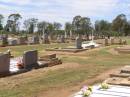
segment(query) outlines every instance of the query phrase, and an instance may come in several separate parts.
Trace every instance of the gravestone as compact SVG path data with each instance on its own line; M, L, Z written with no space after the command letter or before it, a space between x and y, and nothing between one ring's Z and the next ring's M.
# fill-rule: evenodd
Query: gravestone
M114 40L114 44L116 45L123 44L121 42L123 41L119 38L115 38Z
M49 55L45 55L45 56L40 57L39 61L40 61L40 63L42 63L43 65L40 66L41 67L41 66L48 66L48 67L57 65L62 64L62 61L56 57L56 54L49 54ZM45 63L45 64L44 64Z
M2 74L9 73L10 61L10 55L7 53L3 54L0 54L0 74Z
M12 46L18 45L17 44L17 40L15 39L10 39L12 40L8 40L8 44Z
M76 36L76 48L78 49L82 49L82 39L79 35L77 38Z
M122 45L122 39L119 39L119 44Z
M126 40L122 40L122 43L123 45L127 45L127 41Z
M27 37L19 37L18 39L18 43L19 45L23 45L27 44Z
M64 35L58 35L57 38L57 43L65 43L65 39Z
M57 37L57 43L60 43L61 38L59 34Z
M2 38L2 46L7 46L8 44L8 35L3 35Z
M64 35L61 35L61 40L60 38L61 42L61 43L65 43L65 39Z
M114 43L114 38L111 38L111 45L115 44Z
M48 36L48 34L46 32L43 37L43 43L45 44L49 44L50 42Z
M33 44L33 40L32 37L28 37L28 44Z
M39 37L38 36L34 36L32 37L28 37L28 44L39 44L40 42Z
M105 46L108 46L109 45L108 40L109 39L105 38Z
M35 44L39 44L39 37L37 36L33 36L32 39L33 43Z
M28 51L24 52L23 59L23 61L24 67L28 69L29 67L29 69L33 67L36 67L37 65L38 58L38 54L37 50L31 50L33 51Z

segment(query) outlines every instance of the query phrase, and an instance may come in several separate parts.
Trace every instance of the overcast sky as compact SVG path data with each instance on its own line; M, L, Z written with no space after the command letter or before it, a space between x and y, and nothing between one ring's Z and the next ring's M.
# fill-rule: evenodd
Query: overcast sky
M34 17L34 18L38 18L40 20L38 21L43 20L51 22L57 21L62 23L62 24L69 21L71 22L73 17L77 15L86 16L90 17L93 22L96 20L104 19L110 21L114 18L119 14L122 13L126 14L128 19L130 18L130 0L0 0L0 14L3 14L6 18L9 14L14 13L20 13L22 16L23 17L22 21L26 19Z

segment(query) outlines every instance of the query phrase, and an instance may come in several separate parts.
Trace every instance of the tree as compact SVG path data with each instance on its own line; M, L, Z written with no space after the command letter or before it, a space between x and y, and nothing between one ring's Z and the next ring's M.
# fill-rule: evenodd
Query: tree
M125 24L124 29L124 35L126 36L130 34L130 21L129 21Z
M73 18L72 24L72 28L75 33L79 35L79 34L82 35L80 34L85 35L87 36L87 39L89 39L89 35L92 29L91 28L91 23L90 18L86 17L76 16Z
M73 19L72 23L72 27L74 32L77 33L79 32L81 25L80 27L80 22L82 17L80 16L75 16Z
M100 34L100 21L96 20L98 21L95 21L95 30L97 35L99 36Z
M91 23L90 18L86 17L82 17L80 21L81 29L81 33L86 35L89 40L89 35L91 31Z
M4 17L1 13L0 16L0 30L3 30L3 25L2 25Z
M29 25L29 20L25 20L23 24L26 32L29 33L29 29L30 25L29 27L30 23Z
M55 34L59 34L59 32L62 26L63 25L57 22L54 22L53 25L54 32Z
M71 38L72 35L71 31L72 29L72 24L68 22L66 22L65 25L65 38L67 38L68 33Z
M123 14L118 15L113 21L112 24L112 29L113 31L117 31L120 35L124 33L124 29L126 24L127 24L127 20L125 15Z
M97 21L95 22L95 26L96 34L98 34L100 36L110 36L111 32L110 34L111 27L111 23L108 23L110 22L103 20L99 20L101 21Z
M43 22L40 22L37 24L38 32L41 36L42 34L43 36L45 29L47 29L48 23L45 21L41 21Z
M62 26L63 25L57 22L54 22L53 27L54 25L54 30L60 30Z
M24 21L24 26L26 29L26 30L29 34L33 34L38 21L38 19L32 18L29 19Z
M20 25L19 19L21 19L22 18L20 14L12 14L8 16L7 25L5 26L9 28L6 28L11 32L17 33L15 32L19 31L19 23Z
M51 34L52 36L54 29L54 25L52 23L48 23L47 29L49 34Z

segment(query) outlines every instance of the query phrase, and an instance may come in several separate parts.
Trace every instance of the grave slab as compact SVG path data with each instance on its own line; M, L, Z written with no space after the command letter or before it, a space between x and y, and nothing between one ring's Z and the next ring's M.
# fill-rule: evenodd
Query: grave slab
M100 87L100 85L95 85L93 88L92 94L88 97L130 97L130 93L129 90L130 92L130 87L124 86L114 85L110 85L109 89L105 90L99 89ZM84 97L82 95L82 91L79 92L69 97Z

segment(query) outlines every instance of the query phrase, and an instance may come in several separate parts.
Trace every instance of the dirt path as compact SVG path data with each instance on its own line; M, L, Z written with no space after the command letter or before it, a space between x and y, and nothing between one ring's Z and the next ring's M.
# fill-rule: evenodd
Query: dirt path
M110 73L114 72L115 71L120 69L121 68L117 68L115 69L109 70L91 79L85 81L81 83L77 84L74 86L64 87L54 88L50 88L50 89L45 91L41 93L37 96L35 97L68 97L73 94L79 91L83 85L91 85L97 82L101 82L108 78Z

